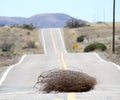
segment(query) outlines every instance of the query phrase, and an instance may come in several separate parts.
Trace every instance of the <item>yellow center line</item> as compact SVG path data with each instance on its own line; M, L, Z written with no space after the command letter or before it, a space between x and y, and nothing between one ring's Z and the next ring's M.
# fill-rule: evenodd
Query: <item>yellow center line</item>
M75 94L76 93L68 93L67 100L78 100ZM62 52L61 54L61 58L64 70L67 70L68 68L64 58L64 54Z
M67 65L64 58L64 54L62 52L61 55L61 59L63 66L64 70L65 70L69 69L67 67Z
M54 99L52 100L62 100L58 98Z
M68 100L78 100L75 94L76 93L69 93L67 99Z
M67 70L68 68L64 58L64 54L62 53L60 54L63 67L64 70ZM78 100L76 96L75 97L75 93L68 93L67 100ZM50 33L50 37L51 35L52 42L54 49L54 50L57 55L57 50L54 37L51 31ZM52 100L62 100L58 98L54 99Z
M57 55L57 50L56 45L54 39L54 37L50 29L50 34L53 46L55 52Z

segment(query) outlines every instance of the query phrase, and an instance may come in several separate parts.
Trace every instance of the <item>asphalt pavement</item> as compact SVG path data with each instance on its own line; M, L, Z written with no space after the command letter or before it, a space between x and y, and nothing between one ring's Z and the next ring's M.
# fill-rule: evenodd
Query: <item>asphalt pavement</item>
M63 33L62 29L54 28L55 29L50 28L48 29L42 29L42 31L40 34L40 42L42 43L44 50L44 54L28 55L24 57L20 63L11 67L6 74L3 75L3 78L0 87L0 100L120 100L120 70L118 67L111 63L103 60L95 53L69 53L66 51L64 42L63 37ZM45 71L47 71L55 68L59 69L63 69L67 70L67 69L80 71L88 74L91 76L95 77L97 81L97 83L94 89L88 92L80 93L54 93L44 94L38 91L34 86L37 81L38 76Z

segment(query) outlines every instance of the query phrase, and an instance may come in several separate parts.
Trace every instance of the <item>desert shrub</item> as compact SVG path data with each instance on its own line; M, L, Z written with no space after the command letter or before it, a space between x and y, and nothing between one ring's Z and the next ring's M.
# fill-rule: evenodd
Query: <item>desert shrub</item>
M106 44L100 43L96 43L95 47L96 45L96 49L98 49L104 51L108 48L104 45Z
M2 51L3 52L9 52L13 49L14 45L14 43L6 42L4 42L0 44L0 48Z
M119 45L115 48L116 50L116 54L120 54L120 45Z
M105 22L100 21L96 22L99 24L103 23Z
M94 51L96 47L95 46L94 44L92 44L88 45L86 48L85 46L84 52Z
M32 33L28 32L27 31L27 35L30 35Z
M86 92L94 88L94 86L96 83L96 79L84 73L78 72L79 71L65 70L48 70L50 71L43 72L38 78L38 80L35 86L37 85L42 86L43 86L42 91L46 92L48 93L53 91L58 92ZM40 89L41 91L41 88Z
M76 28L86 26L86 22L79 19L71 18L73 19L71 19L66 22L66 26L64 27L72 28Z
M27 46L25 47L30 48L36 48L35 41L31 41L31 40L27 42Z
M32 22L31 24L24 24L17 27L19 27L25 29L32 30L36 28L34 24L33 26Z
M21 48L23 49L35 49L36 47L35 41L32 41L30 40L26 42L28 43L24 44L26 45Z
M120 36L118 39L120 40Z
M98 50L105 51L107 48L104 44L100 43L95 43L91 44L85 47L84 52L88 52L93 51L97 49Z
M77 38L77 42L83 42L83 41L86 36L82 35Z

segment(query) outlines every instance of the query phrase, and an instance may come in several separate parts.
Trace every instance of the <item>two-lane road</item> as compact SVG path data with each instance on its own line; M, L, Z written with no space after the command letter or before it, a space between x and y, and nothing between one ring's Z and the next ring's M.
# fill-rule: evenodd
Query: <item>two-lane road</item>
M43 29L42 31L42 35L41 33L43 40L42 41L44 48L45 54L47 55L49 55L56 54L54 55L62 53L66 53L66 50L64 44L63 37L62 39L62 34L60 29Z
M99 56L94 53L67 53L65 48L64 41L62 35L63 35L61 29L43 29L41 34L40 32L41 42L42 43L44 50L45 54L41 55L27 55L21 63L13 67L6 76L0 87L0 100L27 100L25 99L32 100L78 100L119 100L120 98L120 70L114 65L110 63L100 59ZM53 93L47 94L43 94L33 93L37 90L33 87L37 80L37 77L43 72L55 68L68 70L67 69L75 70L79 70L88 74L96 78L97 80L97 84L95 87L95 89L89 92L83 93L71 93L51 94Z

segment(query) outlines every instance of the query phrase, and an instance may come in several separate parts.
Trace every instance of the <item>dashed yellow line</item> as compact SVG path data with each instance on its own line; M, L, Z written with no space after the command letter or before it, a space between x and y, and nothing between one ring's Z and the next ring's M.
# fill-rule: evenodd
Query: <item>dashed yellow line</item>
M67 97L67 100L78 100L75 94L76 93L69 93ZM63 66L64 70L67 70L68 68L64 58L64 54L62 52L61 55L61 59Z
M57 55L57 50L56 45L54 39L54 37L50 29L50 34L52 42L54 49L54 50Z
M78 99L75 94L76 93L69 93L67 96L67 100L78 100ZM60 98L54 98L56 99L52 99L55 100L63 100Z
M78 100L75 94L76 93L69 93L67 99L68 100Z
M58 98L54 99L52 100L62 100Z
M61 53L61 59L63 66L64 70L65 70L69 69L67 67L67 65L65 61L63 53Z
M67 100L78 100L75 94L76 93L69 93L67 97ZM62 52L61 54L61 58L64 70L67 70L68 68L64 58L64 54Z
M64 58L64 54L62 53L61 52L60 56L64 70L65 70L69 69L67 67L67 65ZM75 94L76 93L69 93L67 97L67 100L78 100ZM54 50L57 55L57 50L54 37L51 31L50 34L52 42L54 49ZM54 99L52 100L62 100L58 98Z

